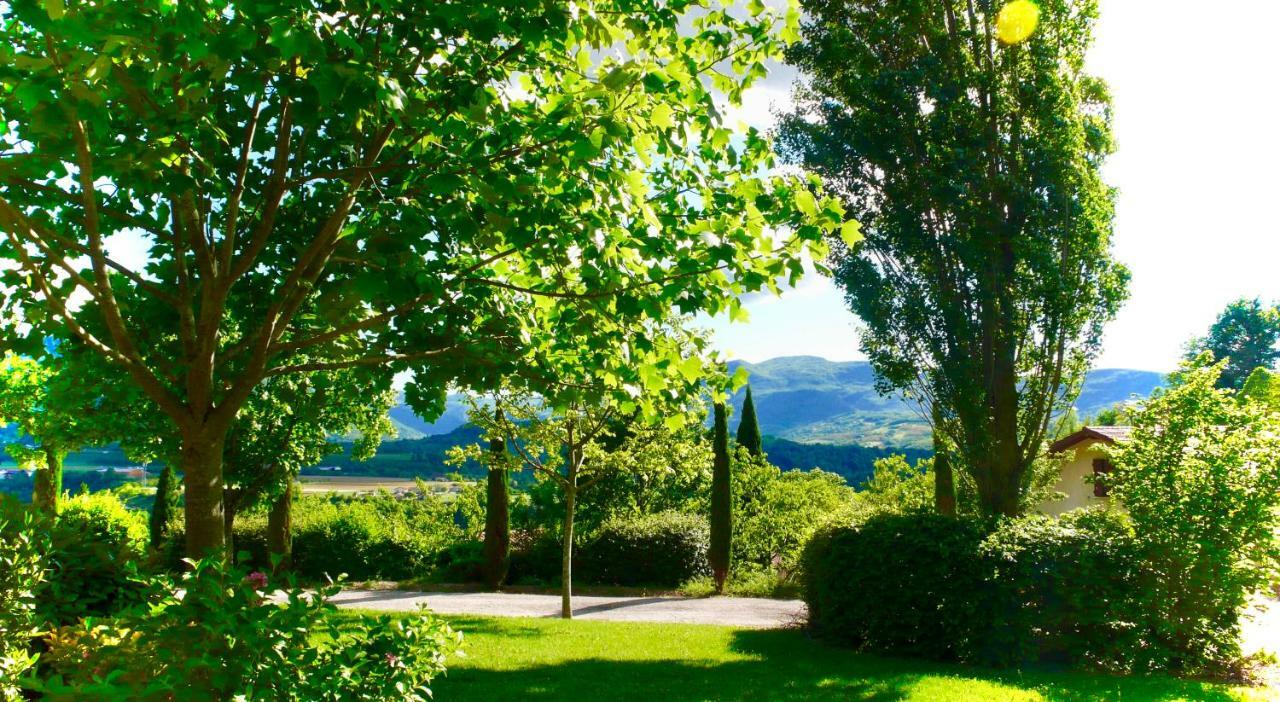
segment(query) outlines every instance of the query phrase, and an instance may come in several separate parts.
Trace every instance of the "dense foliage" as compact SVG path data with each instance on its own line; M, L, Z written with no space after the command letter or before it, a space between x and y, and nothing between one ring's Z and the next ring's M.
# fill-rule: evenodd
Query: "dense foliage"
M1097 18L1097 0L1047 0L1039 3L1032 34L1004 43L996 28L999 3L909 0L808 0L802 40L787 55L807 77L796 91L797 108L781 122L780 143L785 154L817 172L862 224L866 240L856 251L835 241L832 267L851 307L865 325L861 343L885 391L905 391L944 420L935 424L957 452L957 468L972 472L983 509L996 515L1017 513L1023 474L1041 450L1050 419L1074 397L1100 342L1103 324L1114 316L1126 292L1127 271L1110 256L1114 193L1101 179L1102 160L1112 151L1109 96L1105 84L1085 72L1085 57Z
M1225 388L1242 389L1250 374L1257 368L1274 369L1280 357L1280 308L1266 305L1259 299L1242 298L1232 302L1219 314L1205 336L1191 340L1186 359L1193 362L1201 353L1208 351L1215 359L1226 362L1218 379L1218 387Z
M584 544L580 557L579 575L585 582L609 585L677 587L690 580L710 574L711 570L708 560L709 533L706 519L699 515L675 513L658 513L637 517L612 520L606 523Z
M150 579L147 603L106 620L89 620L51 632L45 661L53 676L39 686L49 700L118 699L153 701L230 699L269 702L425 701L431 699L429 682L443 671L445 656L455 649L461 637L425 612L411 618L385 616L354 619L342 616L328 599L339 590L340 584L328 585L310 593L287 582L271 582L264 574L222 565L221 559L195 563L177 580L164 577ZM269 596L275 603L263 605Z
M1156 613L1151 645L1161 652L1160 666L1192 672L1215 672L1239 655L1240 616L1255 591L1276 583L1280 561L1280 419L1275 407L1217 387L1226 362L1213 365L1205 355L1175 373L1168 388L1156 393L1133 418L1132 439L1114 452L1115 472L1107 479L1113 498L1123 503L1133 521L1147 566L1157 574L1143 591L1144 605Z
M36 614L37 602L36 593L46 576L46 568L43 558L44 549L30 515L19 514L8 505L0 505L0 702L19 702L22 698L18 682L37 662L30 649L30 642L39 630L39 620Z
M45 520L41 529L47 530L49 550L46 556L48 572L46 579L36 591L42 620L60 624L74 621L82 617L108 615L137 601L141 595L133 577L146 560L149 535L146 515L125 505L120 498L109 492L78 495L62 502L56 520Z

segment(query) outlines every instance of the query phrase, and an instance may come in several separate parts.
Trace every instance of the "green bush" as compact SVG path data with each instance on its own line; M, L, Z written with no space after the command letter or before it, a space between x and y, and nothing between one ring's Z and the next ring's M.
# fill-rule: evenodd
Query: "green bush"
M610 520L601 527L592 539L583 546L575 565L583 583L634 586L640 585L675 587L693 578L710 574L708 559L709 533L707 521L701 516L670 512L629 518Z
M540 585L558 582L561 574L561 541L556 533L547 530L518 529L512 531L511 551L507 582L516 585Z
M440 498L396 499L388 494L367 497L301 496L295 499L293 510L293 559L295 573L314 582L345 573L352 580L403 580L424 576L435 568L445 550L462 539L462 531L454 522L454 509ZM234 549L249 554L251 564L266 570L270 563L266 537L267 515L265 508L256 508L238 515L234 532Z
M1139 597L1143 589L1143 563L1131 524L1121 513L1102 511L1078 511L1057 519L1040 515L1005 521L980 545L976 557L985 565L989 577L990 633L984 636L979 660L984 663L1009 665L1035 661L1049 661L1120 671L1143 669L1148 650L1145 641L1151 623Z
M22 514L7 505L0 505L0 702L16 702L23 699L16 681L34 666L36 660L30 649L31 640L38 629L35 611L37 602L35 592L45 577L43 546L34 518L28 514Z
M479 541L462 541L449 546L440 554L433 577L439 581L449 583L475 583L485 581L484 570L486 563L483 550L483 543Z
M811 541L805 552L803 596L808 606L810 625L818 635L865 650L938 659L972 659L981 647L988 611L981 598L986 588L984 567L975 556L987 530L978 521L930 514L880 514L859 525L825 531Z
M328 599L340 589L340 584L326 585L311 593L298 589L291 580L273 583L264 575L210 560L198 563L178 580L157 577L151 581L146 603L99 622L86 621L51 632L46 641L48 652L42 660L52 674L36 688L50 701L94 699L154 701L241 700L247 702L310 701L426 702L431 696L429 682L444 670L444 658L456 648L460 638L443 623L424 612L419 617L344 617ZM275 605L263 606L268 591L277 595Z
M740 449L735 474L732 550L734 570L748 572L767 570L779 573L784 580L796 570L803 550L812 535L839 515L848 514L855 493L840 475L819 470L783 472L760 459L751 459Z
M146 516L141 512L129 509L116 495L106 492L76 495L60 503L57 519L49 528L48 577L36 592L41 616L49 622L66 623L82 617L109 614L136 601L139 591L131 577L145 560L149 535Z

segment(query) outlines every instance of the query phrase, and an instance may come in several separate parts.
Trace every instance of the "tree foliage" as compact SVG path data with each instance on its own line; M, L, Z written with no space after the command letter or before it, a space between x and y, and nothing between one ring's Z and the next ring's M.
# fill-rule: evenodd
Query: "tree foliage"
M1186 359L1193 360L1205 351L1212 353L1214 358L1226 361L1219 379L1219 387L1241 389L1256 368L1274 369L1280 354L1280 311L1277 307L1264 305L1259 298L1242 298L1232 302L1221 312L1204 337L1194 339L1189 346Z
M742 412L736 437L738 445L744 447L754 456L763 456L763 438L761 433L750 386L748 384L742 408Z
M822 233L841 224L841 206L799 178L765 175L774 163L770 143L755 132L735 136L723 123L717 97L737 101L795 30L799 13L713 7L696 0L653 5L607 0L571 7L562 3L486 2L219 3L158 0L123 4L16 1L0 6L0 110L6 136L0 156L0 251L8 343L34 345L47 333L70 335L114 363L173 423L181 435L188 548L194 555L222 545L222 450L232 422L263 379L304 371L377 366L416 370L407 399L426 414L440 411L449 382L484 386L504 377L580 401L583 387L635 402L650 415L652 394L699 381L704 364L652 339L650 322L679 312L739 313L738 295L802 275L804 252L822 259Z
M1100 178L1101 162L1111 152L1110 101L1105 83L1085 73L1084 61L1097 15L1096 0L1047 0L1038 4L1038 26L1028 40L1007 46L997 42L995 5L917 0L859 1L810 0L802 39L787 55L810 79L796 89L797 109L781 121L782 152L816 172L863 226L864 243L855 250L837 241L832 264L850 307L866 324L861 342L884 391L901 391L941 412L960 467L972 472L987 512L1013 513L1023 474L1041 449L1051 417L1074 397L1104 328L1126 293L1127 271L1110 256L1114 193Z
M1172 375L1170 386L1157 392L1133 418L1132 440L1113 450L1114 472L1107 478L1113 498L1123 504L1131 517L1147 564L1161 576L1152 579L1144 596L1157 613L1154 645L1168 657L1161 665L1194 673L1218 672L1240 654L1240 616L1255 591L1275 582L1280 562L1280 542L1274 537L1280 528L1280 415L1269 404L1241 400L1232 390L1218 388L1226 361L1214 363L1207 353Z

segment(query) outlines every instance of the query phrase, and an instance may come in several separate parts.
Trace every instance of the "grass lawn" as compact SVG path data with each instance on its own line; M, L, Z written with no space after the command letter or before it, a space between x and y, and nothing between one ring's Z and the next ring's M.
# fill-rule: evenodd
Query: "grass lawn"
M488 702L497 700L643 702L690 702L704 700L846 700L960 702L975 700L1117 701L1162 700L1264 700L1280 698L1276 691L1237 688L1168 678L1123 678L1075 673L991 671L862 655L816 643L800 631L761 631L712 626L534 619L451 617L451 624L464 632L464 656L451 659L447 676L434 684L435 697L442 702Z

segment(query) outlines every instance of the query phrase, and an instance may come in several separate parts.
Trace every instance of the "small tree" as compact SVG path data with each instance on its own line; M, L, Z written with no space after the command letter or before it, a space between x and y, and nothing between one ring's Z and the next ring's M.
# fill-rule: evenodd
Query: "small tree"
M1214 672L1240 655L1240 617L1254 592L1274 581L1280 559L1280 543L1275 536L1280 528L1280 417L1272 405L1241 400L1233 391L1218 388L1226 361L1214 362L1206 353L1171 376L1171 386L1157 391L1134 417L1132 439L1113 451L1115 470L1106 480L1131 517L1148 566L1153 573L1143 594L1152 612L1152 654L1165 657L1155 664L1194 673Z
M170 463L166 463L163 467L157 482L155 497L149 519L150 543L153 548L159 548L168 536L177 506L177 495L174 466Z
M563 496L564 509L560 533L562 541L561 577L561 616L572 619L572 582L576 508L579 496L616 470L631 469L614 458L639 454L664 435L660 429L632 423L639 419L635 409L609 403L594 404L576 403L561 406L524 394L507 392L495 395L494 403L501 413L483 407L473 399L469 418L483 428L490 441L499 436L510 449L519 465L534 472L538 479L554 484ZM669 428L694 423L694 404L666 403L671 412L663 423ZM479 446L469 446L453 450L451 461L479 458Z
M504 582L508 571L510 540L508 453L505 438L497 433L490 435L489 451L486 455L487 472L484 539L483 548L485 563L485 579L488 586L494 589L500 588ZM505 421L501 407L494 410L494 426L502 426Z
M742 415L736 437L738 445L744 447L753 457L760 457L764 453L761 433L750 386L748 384L742 409Z
M1273 369L1280 356L1280 308L1264 305L1259 298L1241 298L1230 303L1218 316L1205 337L1194 339L1189 345L1186 360L1193 360L1207 350L1215 359L1226 361L1218 381L1219 387L1240 389L1256 368Z
M714 403L713 443L713 465L710 510L710 540L709 557L717 593L723 593L731 565L732 539L732 508L731 459L729 447L727 421L727 410L724 403Z
M107 440L112 420L111 414L100 407L102 398L91 392L87 379L79 376L80 369L71 368L64 357L49 353L39 360L9 354L0 361L0 426L11 423L17 427L17 439L4 447L21 468L35 469L33 503L39 511L50 516L57 514L57 502L62 491L63 461L69 453Z

